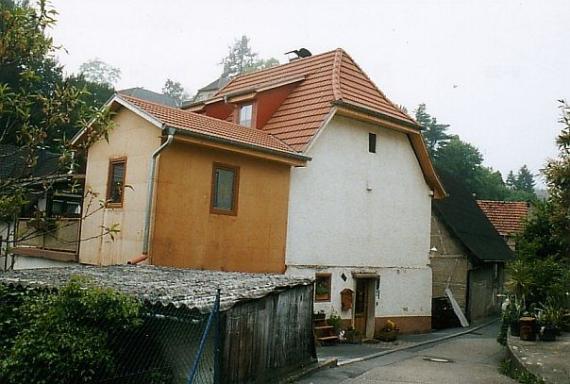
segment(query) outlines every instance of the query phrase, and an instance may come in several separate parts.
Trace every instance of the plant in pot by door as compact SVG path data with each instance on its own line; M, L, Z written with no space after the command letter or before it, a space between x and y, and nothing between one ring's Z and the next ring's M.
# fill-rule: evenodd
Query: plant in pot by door
M522 303L515 298L507 305L505 316L505 321L508 321L511 335L516 337L520 336L520 319L523 314L523 308Z
M399 329L397 327L396 323L390 320L388 320L385 325L378 333L376 338L377 338L382 341L391 342L396 340L399 333Z
M358 330L353 327L349 327L345 332L346 341L349 343L354 344L358 344L362 343L362 335Z

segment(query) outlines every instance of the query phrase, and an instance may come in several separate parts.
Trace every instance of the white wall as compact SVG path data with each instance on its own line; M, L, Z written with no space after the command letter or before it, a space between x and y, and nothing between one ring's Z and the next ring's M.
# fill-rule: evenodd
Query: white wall
M336 116L323 131L308 154L312 159L305 168L297 168L292 171L286 262L289 274L308 273L314 275L316 266L343 267L333 269L333 305L340 313L340 291L346 287L354 289L351 272L361 269L376 269L380 275L382 300L377 301L376 316L397 316L431 315L431 271L428 265L429 256L431 196L407 135L370 124ZM377 153L368 153L368 132L377 133ZM339 280L342 271L349 277L346 282Z

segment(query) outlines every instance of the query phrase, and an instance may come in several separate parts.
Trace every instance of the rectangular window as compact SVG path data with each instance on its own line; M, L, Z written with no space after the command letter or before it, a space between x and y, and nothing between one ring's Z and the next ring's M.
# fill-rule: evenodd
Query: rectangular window
M107 205L114 207L122 207L124 195L125 179L126 163L126 159L116 159L110 161L109 170L108 182L107 189Z
M214 163L213 168L211 207L211 212L220 214L237 215L237 202L239 178L239 168L221 164Z
M240 107L239 114L239 125L250 127L252 126L253 104L245 104Z
M315 281L315 301L320 302L327 301L331 301L331 273L317 273Z
M369 133L369 152L372 153L376 153L376 134L372 133Z

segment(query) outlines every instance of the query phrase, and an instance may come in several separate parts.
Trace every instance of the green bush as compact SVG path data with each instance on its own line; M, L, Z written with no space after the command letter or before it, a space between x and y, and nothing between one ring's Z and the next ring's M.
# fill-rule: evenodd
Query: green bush
M136 300L110 289L97 287L80 278L72 278L69 283L56 293L46 294L24 291L8 293L6 288L0 288L1 299L11 298L11 306L2 307L0 331L8 330L7 336L2 336L0 350L4 354L0 363L0 382L8 384L25 383L35 384L92 382L113 372L116 365L115 353L110 346L111 342L122 333L136 328L141 322L139 314L141 306Z

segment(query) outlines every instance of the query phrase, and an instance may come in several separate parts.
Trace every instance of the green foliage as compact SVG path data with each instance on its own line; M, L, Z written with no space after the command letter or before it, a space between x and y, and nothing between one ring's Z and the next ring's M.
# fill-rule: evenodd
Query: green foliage
M341 329L341 327L342 321L340 316L333 312L330 316L327 322L328 325L333 326L336 335Z
M99 288L80 278L73 278L56 294L37 294L27 297L18 293L6 293L6 288L0 291L3 300L12 295L11 305L2 309L13 313L3 313L2 331L7 330L7 337L2 337L2 350L4 355L0 364L0 381L4 383L66 383L91 382L112 372L117 363L115 351L110 347L111 341L122 334L139 326L141 322L139 315L140 305L137 301L110 289ZM18 323L17 327L11 327L12 321Z
M229 47L228 55L222 59L223 70L222 77L228 78L232 78L240 74L254 71L271 67L279 64L278 60L274 58L265 59L258 59L258 54L253 52L249 45L250 39L244 35L240 38L235 40L232 46Z
M499 372L513 379L522 384L544 384L543 380L538 378L534 375L527 371L518 367L512 360L508 359L502 361L499 370Z
M162 93L171 97L177 101L179 105L184 101L189 99L190 97L183 87L180 82L176 82L170 79L167 79L162 89Z
M449 127L447 124L438 124L436 118L430 116L426 111L426 105L422 103L417 108L415 112L416 122L422 127L424 139L430 155L435 156L439 148L445 146L450 140L451 136L446 133Z
M82 64L79 69L80 75L84 77L88 82L103 84L111 87L119 80L121 76L121 72L119 68L110 65L104 62L99 59L95 58L88 61Z

